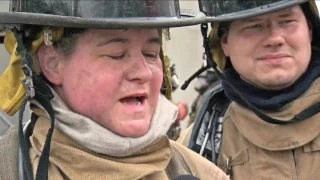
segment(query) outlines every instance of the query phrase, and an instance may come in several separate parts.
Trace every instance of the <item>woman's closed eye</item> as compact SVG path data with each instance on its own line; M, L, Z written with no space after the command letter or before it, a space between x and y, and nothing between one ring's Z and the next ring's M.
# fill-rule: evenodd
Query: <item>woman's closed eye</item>
M148 58L158 58L159 57L159 53L153 52L144 52L143 55L144 56Z
M125 53L123 53L121 54L107 55L106 56L112 59L116 60L120 60L124 58L125 57Z

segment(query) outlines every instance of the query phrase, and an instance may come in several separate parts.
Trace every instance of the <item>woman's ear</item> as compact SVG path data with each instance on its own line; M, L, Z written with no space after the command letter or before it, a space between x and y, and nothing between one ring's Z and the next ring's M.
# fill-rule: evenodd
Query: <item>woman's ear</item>
M37 53L39 62L41 69L42 72L49 82L50 81L52 84L57 85L61 85L62 81L62 69L64 60L63 59L63 55L60 54L56 52L53 46L51 45L49 46L43 45L39 48Z

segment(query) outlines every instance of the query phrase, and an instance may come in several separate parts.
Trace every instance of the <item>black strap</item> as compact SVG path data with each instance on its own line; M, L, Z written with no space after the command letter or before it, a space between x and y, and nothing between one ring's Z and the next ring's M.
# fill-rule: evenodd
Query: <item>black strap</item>
M23 100L19 115L19 141L23 158L24 172L28 180L34 180L33 175L32 166L30 160L29 151L29 147L25 136L23 132L22 124L23 114L27 101L33 98L44 107L45 111L49 114L51 122L51 126L48 131L45 142L39 162L36 174L36 180L48 180L48 171L49 159L51 140L54 128L54 123L55 117L53 108L50 103L50 99L54 97L50 89L46 84L44 80L38 75L33 76L31 68L33 65L33 60L28 52L28 48L25 46L30 47L30 42L26 36L26 31L30 32L32 31L27 29L21 30L16 29L18 28L13 28L13 31L18 44L17 49L22 58L21 61L22 69L29 80L31 79L31 88L35 91L34 97L27 93L27 96ZM32 119L36 118L33 114Z
M53 98L53 94L52 94L50 89L45 83L43 79L39 76L35 76L34 79L34 84L36 88L36 93L35 100L37 100L49 115L51 121L51 125L49 129L47 134L46 139L39 162L36 174L36 180L47 180L48 178L48 171L49 159L51 143L52 133L53 135L54 127L55 117L53 108L49 100Z
M24 175L25 175L27 180L33 180L33 174L32 167L29 154L29 149L28 144L26 140L26 138L23 132L23 125L22 121L23 119L23 115L27 101L28 101L28 97L25 97L23 100L19 113L19 129L18 127L20 149L22 154L22 159L24 170Z
M23 99L22 104L19 113L19 141L21 153L23 158L22 158L24 169L24 175L26 176L27 180L33 180L33 174L32 167L29 154L29 147L27 141L27 137L24 135L23 130L23 125L22 123L24 110L27 102L31 97L27 96ZM21 62L21 66L26 76L31 76L31 73L29 69L26 69L26 67L32 67L33 62L32 61L32 57L30 60L30 56L27 52L23 42L24 36L24 31L21 31L14 27L13 31L18 45L17 47L17 51L21 56L22 57Z
M49 88L47 88L42 79L41 81L39 76L34 76L35 87L39 87L36 91L36 96L33 98L40 103L47 112L49 114L51 122L51 126L48 131L45 142L39 162L36 174L36 180L48 180L48 171L49 159L51 140L54 128L54 122L55 118L54 111L51 104L49 99L53 98L48 93ZM29 151L29 147L26 139L27 139L23 132L22 126L23 111L24 113L26 103L29 99L26 97L23 101L22 105L20 109L19 118L19 139L21 151L22 154L25 173L27 180L34 180L33 175L32 166L30 160ZM34 114L32 114L32 121L38 117ZM40 85L39 83L44 83Z
M248 108L252 110L257 116L263 120L268 123L275 124L287 124L299 122L309 118L313 116L318 113L319 113L320 109L320 102L317 103L305 109L293 117L293 118L285 120L281 120L274 118L271 117L265 114L245 99L241 94L228 80L217 68L217 64L215 62L212 58L212 56L209 45L209 39L207 36L208 25L206 24L201 24L201 29L205 51L207 57L207 62L215 71L215 72L219 78L232 88L245 104Z
M188 147L194 151L198 153L204 146L203 156L209 160L216 164L217 160L216 145L221 143L221 139L216 139L219 133L222 137L222 132L218 128L221 123L219 118L223 116L229 105L230 101L225 95L221 83L205 92L202 98L203 101L200 106L196 115ZM206 135L207 132L210 138L206 144L204 140ZM209 147L209 141L212 144Z
M23 72L27 75L25 76L29 76L31 75L29 70L24 67L33 67L33 61L31 56L27 51L26 47L25 46L25 33L24 31L20 31L16 28L13 29L13 30L17 43L17 50L21 56L21 63ZM27 66L24 66L25 65Z
M36 96L35 99L42 105L49 115L51 120L51 126L47 134L46 139L39 162L36 175L36 180L47 180L48 178L48 171L49 159L51 140L54 128L54 120L55 118L53 109L49 101L48 100L38 96Z
M202 67L194 73L191 77L187 79L181 87L181 90L185 90L191 82L191 81L197 77L202 73L210 68L210 66L206 66Z

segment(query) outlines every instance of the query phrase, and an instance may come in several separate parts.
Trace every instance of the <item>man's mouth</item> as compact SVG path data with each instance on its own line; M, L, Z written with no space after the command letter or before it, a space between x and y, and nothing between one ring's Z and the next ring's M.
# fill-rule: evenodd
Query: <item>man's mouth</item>
M269 54L259 57L258 60L271 60L285 58L291 57L287 54L283 53L277 53L273 54Z

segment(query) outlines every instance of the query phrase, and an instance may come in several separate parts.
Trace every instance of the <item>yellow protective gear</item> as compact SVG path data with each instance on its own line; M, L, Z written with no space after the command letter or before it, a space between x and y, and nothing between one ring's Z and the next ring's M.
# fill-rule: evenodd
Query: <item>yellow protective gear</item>
M170 65L170 60L168 56L166 55L164 55L162 61L163 61L164 81L165 82L163 82L165 86L164 89L165 87L164 95L170 100L172 99L171 95L172 91L171 76Z
M4 42L5 47L7 51L11 54L10 61L8 66L5 70L0 76L0 109L4 111L7 114L11 116L15 114L19 109L21 105L23 99L26 94L26 90L22 84L20 78L24 78L25 76L21 68L21 61L22 57L17 50L17 42L13 32L8 30L5 35ZM40 31L37 35L35 40L32 43L29 53L31 56L35 54L40 46L44 43L44 32ZM52 32L52 41L55 41L62 37L63 33L63 28L55 28ZM37 71L35 67L32 67L33 71ZM38 63L33 63L36 64Z

